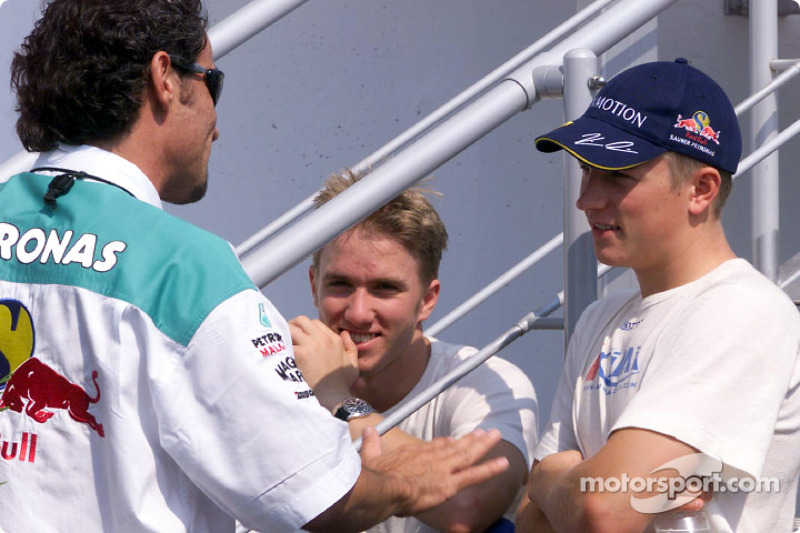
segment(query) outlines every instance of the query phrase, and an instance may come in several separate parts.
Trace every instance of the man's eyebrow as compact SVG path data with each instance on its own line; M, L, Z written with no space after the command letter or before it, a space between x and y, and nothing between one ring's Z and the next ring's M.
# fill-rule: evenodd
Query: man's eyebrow
M406 282L398 278L386 277L375 278L375 279L371 280L372 283L379 284L386 284L395 285L404 289L408 288Z
M343 280L347 279L347 276L341 273L334 271L333 272L329 271L324 273L322 277L322 279L327 281L330 280Z

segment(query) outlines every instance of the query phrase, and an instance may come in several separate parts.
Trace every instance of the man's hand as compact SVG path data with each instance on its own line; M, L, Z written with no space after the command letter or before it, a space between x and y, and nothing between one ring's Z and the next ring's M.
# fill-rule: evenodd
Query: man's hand
M480 483L501 473L508 468L508 459L501 457L475 464L502 439L497 430L486 432L478 430L459 439L445 437L422 443L405 445L384 453L379 435L374 428L368 427L364 429L361 452L362 472L354 487L335 504L302 528L314 532L336 532L363 531L393 515L404 516L416 514L441 504L464 488Z
M519 506L516 513L515 524L515 531L518 533L553 533L555 531L547 518L535 502L531 501L526 492L522 494Z
M380 440L374 428L365 428L363 435L363 442L361 451L362 463L365 467L389 479L400 487L403 495L400 508L394 512L399 516L414 515L443 503L464 488L480 483L505 471L509 465L507 457L500 457L476 464L487 452L500 442L501 436L497 429L486 432L478 430L458 439L443 437L415 445L404 445L390 452L382 453Z
M331 411L344 399L349 396L349 388L358 376L357 361L357 348L346 331L338 335L319 320L312 320L305 316L298 316L289 322L295 359L304 378L314 391L315 395L321 404Z

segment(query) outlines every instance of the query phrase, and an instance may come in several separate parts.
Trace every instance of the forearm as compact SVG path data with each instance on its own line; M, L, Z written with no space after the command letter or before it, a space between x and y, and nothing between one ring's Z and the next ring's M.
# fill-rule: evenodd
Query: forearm
M579 451L572 450L553 454L536 463L532 469L528 489L528 496L547 518L553 529L559 532L601 532L608 531L621 532L632 531L641 532L647 524L646 518L640 525L637 515L630 506L630 495L626 493L610 493L587 490L583 485L583 480L593 477L605 477L601 474L591 471L592 463L583 460ZM637 519L635 524L631 522L632 517Z
M502 441L487 454L487 458L494 457L506 457L509 462L509 469L501 475L478 485L464 489L444 503L426 512L415 515L417 519L439 531L452 532L461 532L484 531L506 513L512 505L520 491L524 489L528 469L523 455L515 446L506 441Z
M438 531L453 533L463 533L484 531L506 513L514 501L515 493L508 489L509 485L499 486L492 484L487 485L464 490L446 502L426 512L413 516L417 519ZM521 489L522 485L514 485Z
M302 528L311 532L321 532L342 533L363 531L393 515L402 512L403 504L408 498L404 495L402 486L397 479L364 468L352 490L336 503Z
M404 432L396 427L394 427L381 436L381 442L382 446L385 451L390 451L406 444L420 444L424 441ZM365 427L376 427L385 418L382 414L374 412L364 417L355 418L347 422L351 436L355 440L361 436Z
M556 469L552 464L546 464L536 463L532 469L528 489L528 497L537 510L544 515L554 531L585 531L588 517L583 511L583 495L575 485L573 472L575 465L560 464ZM530 514L538 519L537 514L529 509Z

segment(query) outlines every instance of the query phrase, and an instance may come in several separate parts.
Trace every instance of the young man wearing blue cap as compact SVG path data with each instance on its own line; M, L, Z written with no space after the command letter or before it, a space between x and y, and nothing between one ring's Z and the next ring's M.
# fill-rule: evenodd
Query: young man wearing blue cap
M644 531L654 517L670 511L703 508L715 532L791 532L800 463L800 365L800 316L788 297L744 260L736 257L725 237L720 217L742 150L737 118L725 93L714 81L682 60L644 64L625 71L607 83L582 117L535 140L539 151L565 150L582 162L583 180L577 207L586 213L599 262L634 269L640 289L632 293L613 293L591 305L580 318L570 342L549 425L537 448L527 494L517 514L517 531Z

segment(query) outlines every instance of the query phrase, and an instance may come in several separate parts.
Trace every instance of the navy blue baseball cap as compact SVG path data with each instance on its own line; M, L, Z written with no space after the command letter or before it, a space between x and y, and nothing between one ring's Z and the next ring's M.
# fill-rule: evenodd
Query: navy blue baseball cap
M624 71L607 82L581 117L537 138L534 145L542 152L552 152L563 149L590 166L608 170L619 170L633 167L651 160L668 151L677 152L731 173L735 173L741 156L742 142L737 116L728 97L716 82L680 58L673 62L663 61L642 64Z

